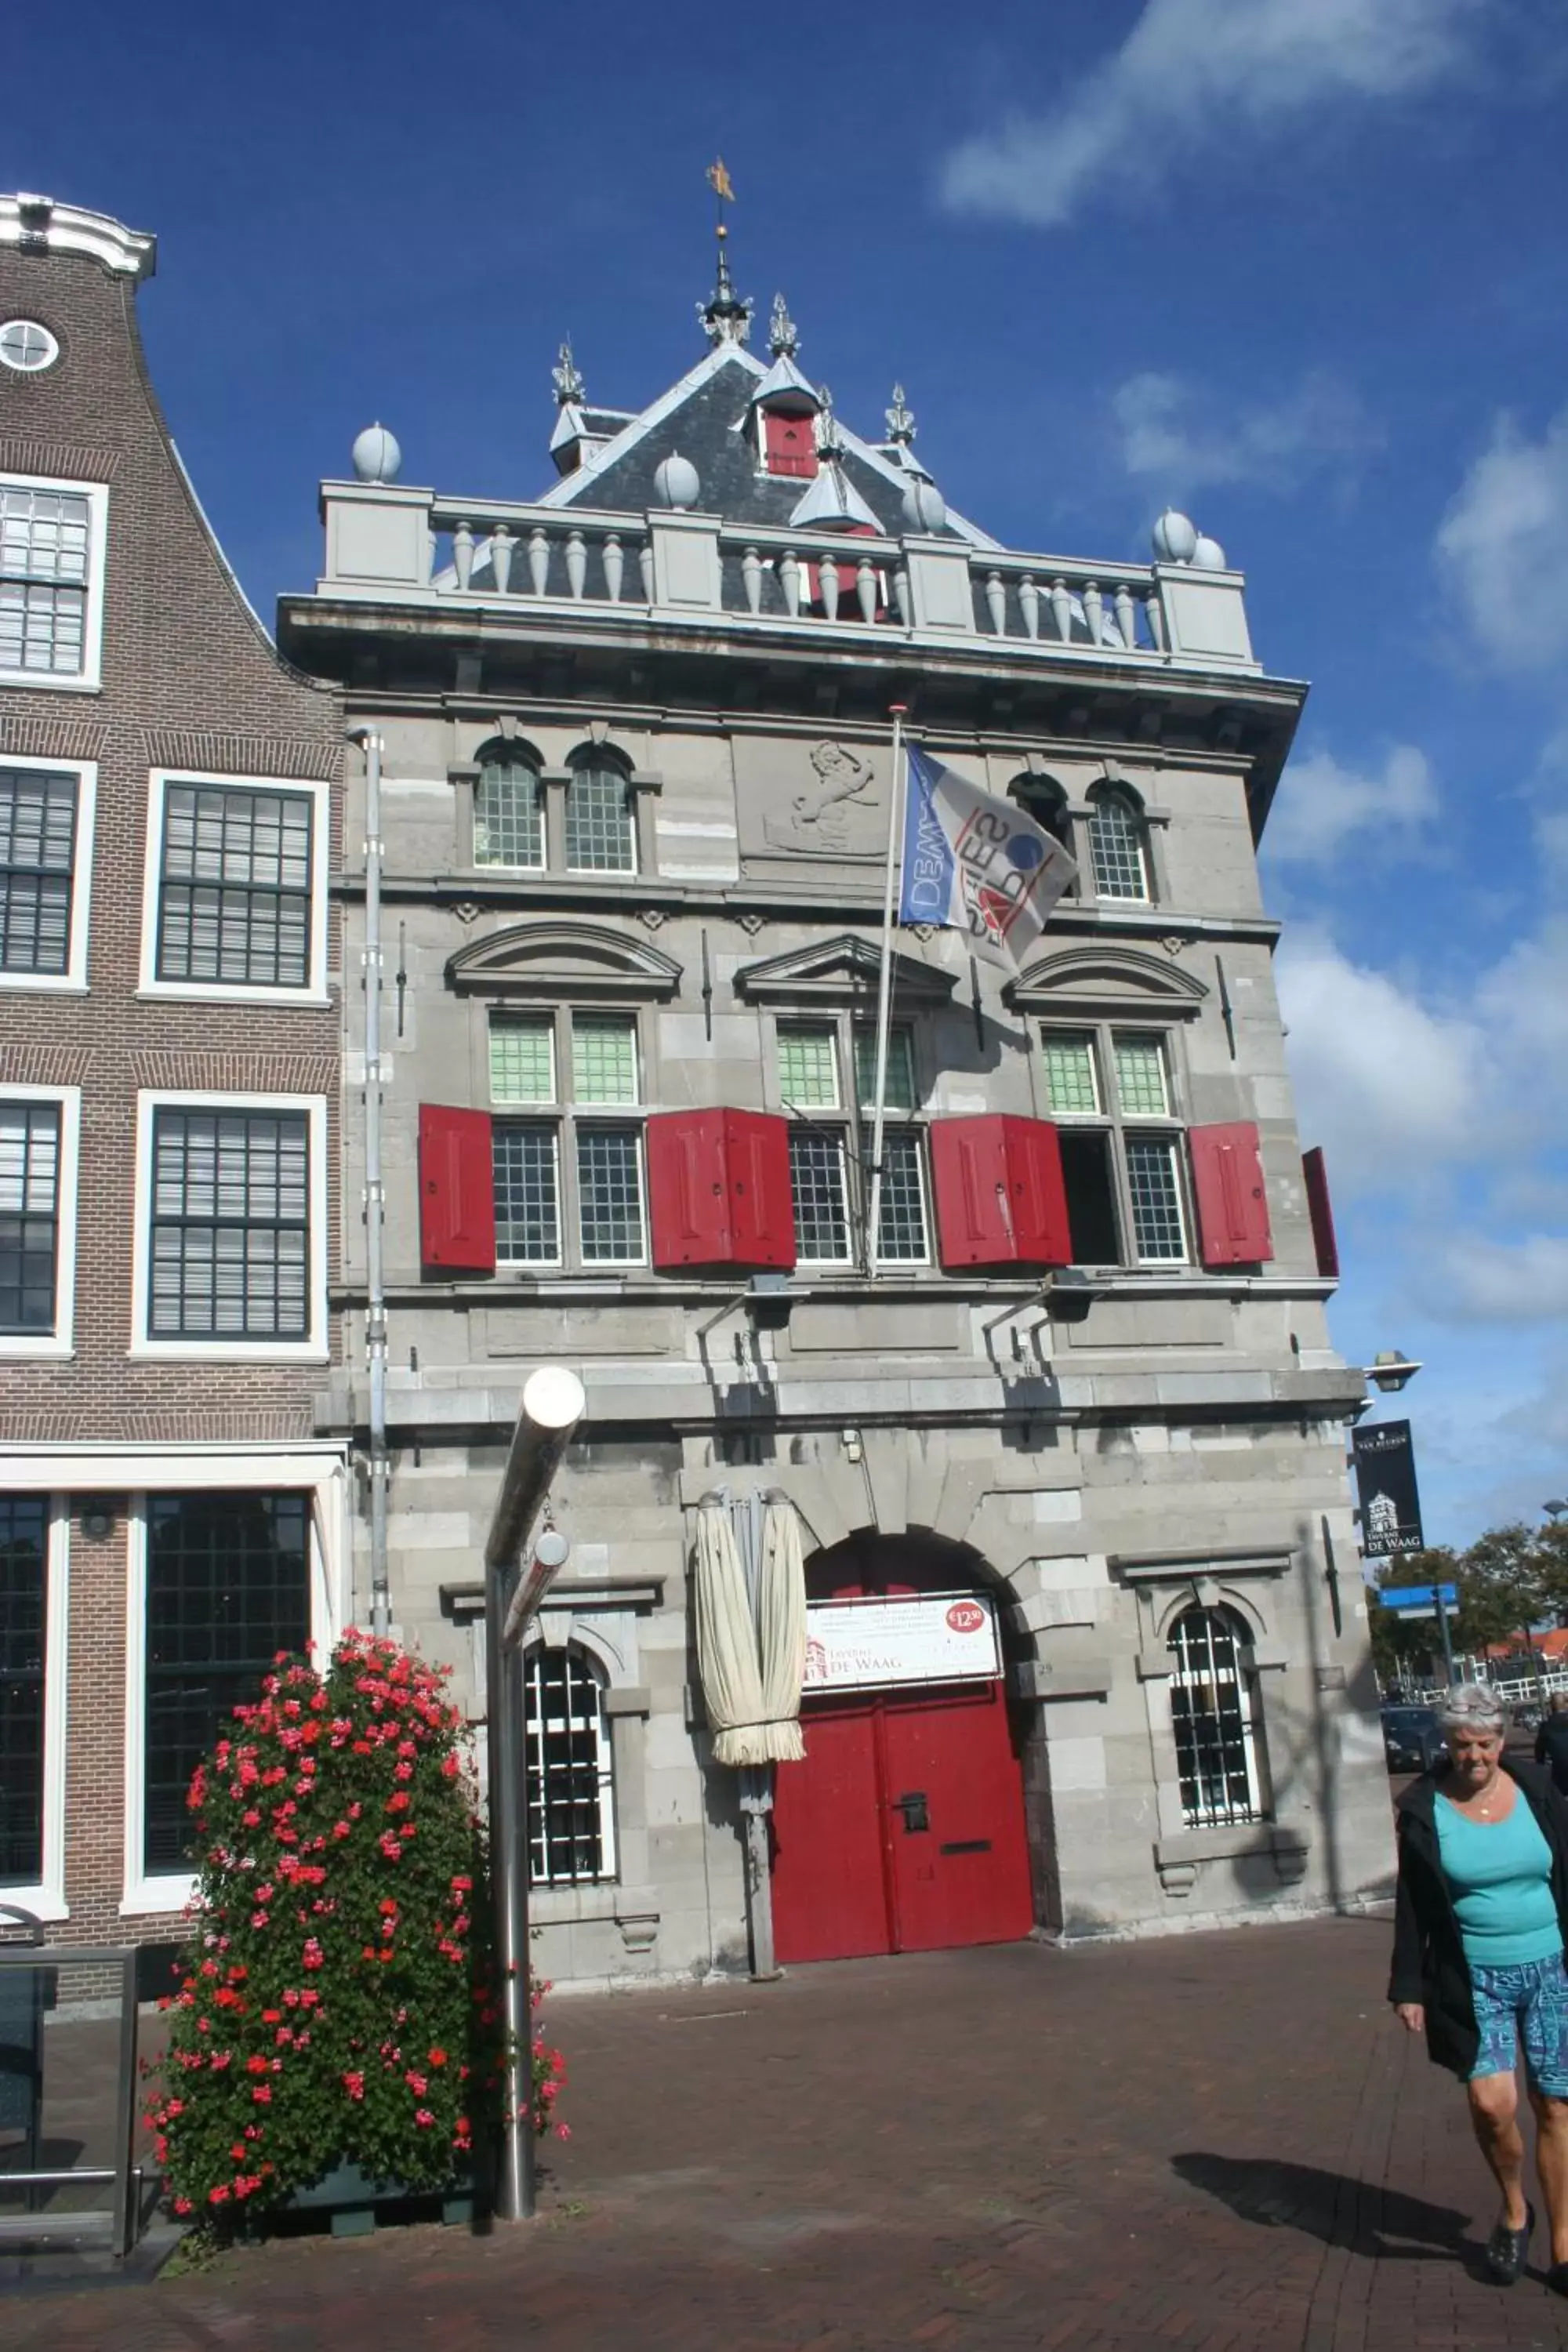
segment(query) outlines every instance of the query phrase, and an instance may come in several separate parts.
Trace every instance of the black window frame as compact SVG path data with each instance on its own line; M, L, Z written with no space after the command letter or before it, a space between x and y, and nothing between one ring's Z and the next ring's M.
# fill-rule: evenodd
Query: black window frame
M47 1657L51 1508L47 1495L0 1494L0 1900L7 1888L37 1886L43 1880L47 1724ZM20 1559L24 1544L30 1548L31 1559Z

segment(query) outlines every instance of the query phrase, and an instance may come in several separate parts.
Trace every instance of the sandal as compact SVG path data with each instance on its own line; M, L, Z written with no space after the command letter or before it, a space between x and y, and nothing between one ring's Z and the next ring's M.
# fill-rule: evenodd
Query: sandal
M1500 2221L1494 2228L1487 2242L1484 2253L1486 2274L1493 2284L1510 2287L1517 2283L1523 2269L1535 2220L1534 2209L1527 2203L1526 2225L1515 2231ZM1563 2284L1555 2284L1555 2273L1549 2273L1549 2284L1554 2284L1556 2292L1568 2294L1568 2264L1560 2264L1554 2270L1563 2273Z

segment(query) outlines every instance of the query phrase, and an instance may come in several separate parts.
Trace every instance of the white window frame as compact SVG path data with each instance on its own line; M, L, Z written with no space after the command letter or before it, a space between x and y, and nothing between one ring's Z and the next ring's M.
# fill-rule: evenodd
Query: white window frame
M611 1680L599 1658L574 1638L565 1643L551 1643L540 1638L529 1643L524 1653L523 1738L525 1769L532 1761L533 1745L538 1744L541 1786L549 1790L544 1766L542 1729L535 1743L531 1738L527 1722L528 1683L531 1681L532 1668L554 1655L564 1654L594 1683L600 1701L595 1728L595 1763L598 1800L600 1870L591 1878L532 1878L531 1851L526 1858L531 1893L538 1895L619 1883L619 1866L616 1819L616 1758L613 1723L605 1702ZM548 1835L545 1843L548 1862Z
M492 1196L494 1192L494 1129L535 1128L548 1136L552 1158L557 1252L552 1258L520 1258L501 1255L499 1210L496 1266L498 1274L523 1275L560 1273L564 1266L568 1206L563 1194L562 1142L563 1118L558 1104L538 1106L510 1105L496 1108L492 1114Z
M302 1453L213 1449L196 1456L131 1454L121 1469L128 1486L123 1887L119 1914L130 1917L178 1914L189 1904L196 1885L193 1874L147 1874L143 1867L147 1555L147 1496L203 1489L310 1492L310 1637L316 1656L328 1656L343 1629L347 1576L348 1479L341 1451Z
M98 772L98 762L0 753L0 766L16 771L30 771L73 777L77 782L75 851L71 878L71 916L67 970L62 975L0 971L0 990L81 993L87 992L90 902Z
M1176 1611L1168 1628L1165 1645L1173 1661L1167 1683L1171 1708L1170 1735L1178 1761L1177 1795L1184 1829L1189 1832L1256 1826L1272 1819L1272 1808L1266 1801L1258 1755L1261 1706L1257 1675L1244 1664L1242 1654L1251 1637L1245 1621L1233 1604L1187 1602ZM1176 1729L1174 1693L1211 1686L1205 1675L1184 1672L1176 1644L1177 1631L1190 1615L1226 1620L1233 1648L1238 1725L1237 1742L1247 1790L1247 1809L1238 1814L1227 1807L1223 1816L1200 1802L1191 1814L1180 1796L1180 1744ZM1212 1685L1217 1694L1222 1679L1216 1672Z
M83 635L83 668L78 676L0 667L0 684L48 692L99 692L101 686L101 649L109 491L106 486L67 478L0 470L0 487L85 497L89 505L89 547Z
M66 1790L69 1667L69 1619L68 1598L70 1533L68 1501L64 1494L47 1494L43 1762L40 1878L32 1885L0 1885L0 1902L23 1907L46 1923L60 1923L70 1917L65 1892ZM9 1475L6 1465L0 1462L0 1489L11 1494L37 1492L37 1487Z
M57 1186L57 1238L54 1328L50 1335L0 1334L0 1361L71 1359L74 1355L74 1316L81 1088L0 1084L0 1101L53 1105L59 1110L59 1153Z
M143 872L143 895L139 992L149 998L212 1002L287 1003L322 1008L331 1003L326 982L327 962L331 785L320 780L218 773L214 772L157 769L150 772ZM156 975L165 803L170 786L205 788L222 792L282 793L311 801L311 866L309 971L304 986L162 980Z
M328 1360L327 1283L328 1261L327 1171L327 1097L148 1089L137 1096L132 1337L128 1356L137 1360L255 1362L324 1362ZM310 1158L309 1252L310 1331L303 1340L156 1339L147 1336L151 1290L151 1227L153 1210L153 1141L155 1113L162 1109L306 1114Z

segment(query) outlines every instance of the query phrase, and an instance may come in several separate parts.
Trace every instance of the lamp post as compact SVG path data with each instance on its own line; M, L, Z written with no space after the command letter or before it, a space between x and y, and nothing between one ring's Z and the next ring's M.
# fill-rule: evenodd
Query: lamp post
M1419 1360L1407 1359L1398 1350L1379 1351L1372 1365L1357 1368L1383 1393L1395 1393L1403 1390L1423 1367Z

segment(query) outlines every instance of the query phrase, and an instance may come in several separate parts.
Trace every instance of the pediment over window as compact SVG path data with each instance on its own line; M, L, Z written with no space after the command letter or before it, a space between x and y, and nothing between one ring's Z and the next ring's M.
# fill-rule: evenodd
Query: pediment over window
M1058 950L1030 964L1005 992L1007 1001L1020 1011L1086 1018L1121 1017L1131 1013L1148 1017L1181 1020L1194 1017L1210 992L1205 983L1168 959L1131 949L1090 943Z
M881 968L880 946L859 937L848 934L742 967L735 975L735 990L745 1001L761 1003L876 1005ZM955 985L954 977L895 949L892 955L892 985L896 1003L902 1008L941 1005L951 1000Z
M445 969L447 984L458 993L561 1001L605 999L666 1002L679 993L683 967L650 943L600 927L563 921L529 921L514 924L468 942L449 959Z

